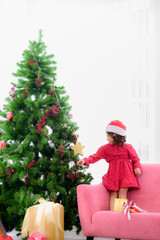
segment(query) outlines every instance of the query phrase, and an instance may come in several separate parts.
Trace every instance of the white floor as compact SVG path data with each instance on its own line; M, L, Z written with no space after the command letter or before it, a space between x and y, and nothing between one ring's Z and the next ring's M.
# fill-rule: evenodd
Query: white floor
M74 228L72 231L65 231L64 234L64 240L86 240L86 238L81 232L78 236L76 233ZM21 236L17 236L16 234L17 232L15 231L13 231L7 234L13 238L13 240L22 240L22 237ZM115 240L112 238L101 238L95 237L94 240L106 240L104 239L109 240ZM121 240L123 240L122 238Z

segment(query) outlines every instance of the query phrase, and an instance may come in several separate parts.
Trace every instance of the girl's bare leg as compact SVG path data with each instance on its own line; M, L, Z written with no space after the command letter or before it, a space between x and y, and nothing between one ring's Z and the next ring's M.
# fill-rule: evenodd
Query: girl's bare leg
M110 195L110 210L113 211L114 209L114 202L115 198L119 197L118 196L118 192L116 191L112 191Z
M121 198L127 199L127 194L128 188L121 188L118 192L118 197Z

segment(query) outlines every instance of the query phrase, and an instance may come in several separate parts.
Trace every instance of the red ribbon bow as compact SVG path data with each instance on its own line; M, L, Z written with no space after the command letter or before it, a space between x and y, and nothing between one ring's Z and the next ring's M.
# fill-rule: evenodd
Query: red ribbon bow
M130 201L129 204L125 202L123 204L122 209L124 209L124 215L127 215L128 216L128 220L131 220L131 215L129 214L133 211L130 210L134 209L135 211L140 213L141 212L148 212L144 210L137 206L134 201Z

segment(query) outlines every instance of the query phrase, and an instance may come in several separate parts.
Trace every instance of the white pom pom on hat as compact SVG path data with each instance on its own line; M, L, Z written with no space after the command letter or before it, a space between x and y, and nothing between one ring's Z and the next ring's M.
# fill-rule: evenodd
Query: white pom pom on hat
M108 124L106 128L106 132L111 132L117 134L121 136L126 136L126 127L121 121L117 120L114 120L112 121Z

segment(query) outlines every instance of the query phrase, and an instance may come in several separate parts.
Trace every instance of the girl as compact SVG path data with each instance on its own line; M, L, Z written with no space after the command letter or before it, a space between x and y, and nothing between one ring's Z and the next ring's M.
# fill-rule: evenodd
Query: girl
M107 125L106 129L107 139L109 143L100 147L96 153L92 155L87 158L82 159L77 162L77 165L80 166L84 165L89 166L90 163L95 163L101 159L105 159L109 163L109 167L107 173L103 176L102 181L104 185L110 192L110 210L113 211L114 209L114 202L115 198L127 198L127 193L128 189L134 189L139 188L139 184L136 175L141 175L141 166L139 157L134 149L131 144L126 144L126 127L121 121L117 120L113 120Z

